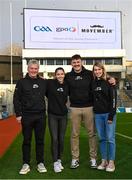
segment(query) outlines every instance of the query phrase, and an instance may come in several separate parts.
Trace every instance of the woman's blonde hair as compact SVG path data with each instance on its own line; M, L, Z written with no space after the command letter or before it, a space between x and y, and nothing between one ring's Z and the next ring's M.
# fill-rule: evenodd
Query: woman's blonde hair
M95 78L94 69L95 65L96 66L102 69L103 71L103 73L101 77L102 79L106 80L107 76L107 75L104 65L100 62L95 62L94 66L93 64L93 69L92 70L94 78Z

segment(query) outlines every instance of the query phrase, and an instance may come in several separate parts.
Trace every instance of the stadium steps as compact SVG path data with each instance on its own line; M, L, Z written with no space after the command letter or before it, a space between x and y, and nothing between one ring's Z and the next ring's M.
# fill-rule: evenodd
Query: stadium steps
M125 90L119 90L118 94L117 103L117 107L132 107L132 99L126 94Z

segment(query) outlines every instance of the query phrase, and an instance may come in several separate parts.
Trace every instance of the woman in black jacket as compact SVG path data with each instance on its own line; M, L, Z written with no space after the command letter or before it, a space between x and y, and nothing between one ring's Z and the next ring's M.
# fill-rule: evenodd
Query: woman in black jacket
M113 172L115 169L114 161L115 159L115 136L116 116L116 90L115 86L110 85L107 81L107 78L104 66L101 63L97 62L96 62L93 67L93 71L94 79L92 87L93 88L94 102L95 121L97 131L99 139L100 145L100 149L102 160L101 164L96 168L100 170L105 170L109 172Z
M68 91L68 87L66 83L64 82L65 74L64 69L60 67L55 70L55 79L52 79L48 80L47 94L48 102L48 119L49 129L51 137L51 143L52 141L51 148L54 165L54 170L56 173L61 172L64 168L61 163L61 157L63 150L64 142L64 138L67 125L67 112L68 112L66 104L67 103Z

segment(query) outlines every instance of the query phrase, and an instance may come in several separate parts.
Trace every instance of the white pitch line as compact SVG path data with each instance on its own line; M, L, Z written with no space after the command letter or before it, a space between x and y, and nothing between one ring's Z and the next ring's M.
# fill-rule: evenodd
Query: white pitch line
M120 133L115 133L118 135L125 138L132 140L132 137L130 137Z

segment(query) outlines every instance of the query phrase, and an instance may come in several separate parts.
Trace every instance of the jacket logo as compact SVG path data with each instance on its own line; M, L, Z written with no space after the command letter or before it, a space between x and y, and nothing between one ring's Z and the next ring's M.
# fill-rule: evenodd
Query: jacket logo
M58 88L57 91L60 92L64 92L63 88Z
M76 76L75 80L81 80L84 79L80 76Z
M96 87L95 91L101 91L103 89L100 87Z
M38 85L38 84L33 84L33 89L40 87Z

